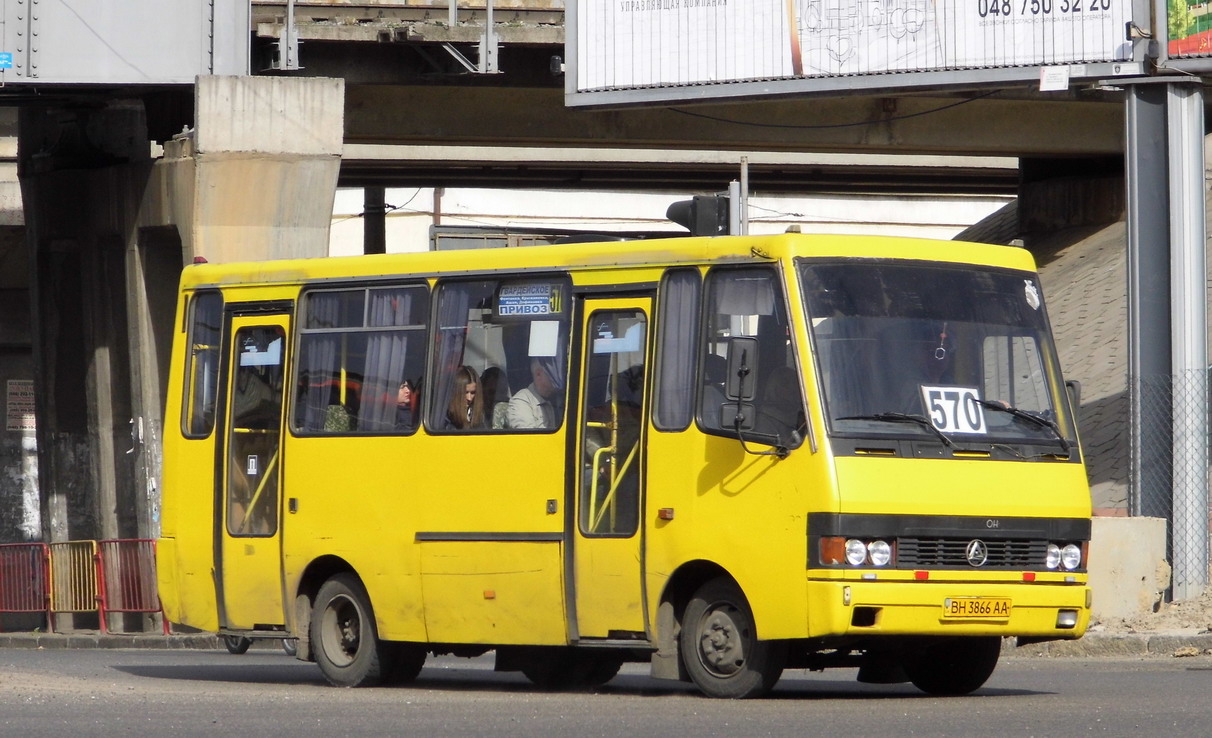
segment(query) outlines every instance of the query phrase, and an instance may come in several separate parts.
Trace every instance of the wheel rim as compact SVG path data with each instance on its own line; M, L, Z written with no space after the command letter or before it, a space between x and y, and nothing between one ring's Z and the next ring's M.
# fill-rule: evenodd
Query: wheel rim
M348 667L355 659L361 644L362 614L356 603L349 596L339 595L330 601L324 611L320 626L321 645L329 661L336 667Z
M700 620L698 657L704 668L716 676L726 678L741 672L745 669L747 633L743 619L735 607L726 603L718 603L709 608Z

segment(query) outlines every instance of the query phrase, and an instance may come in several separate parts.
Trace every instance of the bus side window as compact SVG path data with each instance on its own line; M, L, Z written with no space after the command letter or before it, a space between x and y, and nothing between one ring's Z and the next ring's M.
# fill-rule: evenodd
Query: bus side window
M699 423L706 430L732 434L736 430L724 419L737 417L738 401L721 401L726 394L727 367L728 340L737 337L756 338L756 356L749 359L748 366L756 370L757 379L753 402L739 401L744 416L755 420L755 431L770 436L780 436L782 445L798 445L796 433L802 433L805 415L796 362L790 341L789 321L780 283L774 269L763 267L713 269L707 276L704 344L701 348L702 360Z
M222 295L217 292L203 292L195 295L191 301L187 345L188 349L186 387L182 420L182 432L188 437L207 437L214 427L216 409L223 305Z
M659 430L679 431L688 428L694 414L694 383L695 345L698 336L699 310L701 298L701 282L698 272L693 269L678 269L667 272L660 289L660 302L658 314L658 345L655 389L654 424ZM711 366L705 366L705 374L711 374ZM723 358L713 355L708 357L708 361ZM717 380L708 378L709 385ZM722 375L718 380L722 384Z
M428 289L424 286L400 286L310 291L304 297L293 426L297 432L326 434L411 432L415 427L412 412L422 389L426 329L428 325ZM401 398L406 396L408 413L402 412Z
M530 279L520 280L443 281L438 288L435 347L431 372L433 392L429 398L426 425L431 432L484 432L558 428L562 420L568 336L567 279Z

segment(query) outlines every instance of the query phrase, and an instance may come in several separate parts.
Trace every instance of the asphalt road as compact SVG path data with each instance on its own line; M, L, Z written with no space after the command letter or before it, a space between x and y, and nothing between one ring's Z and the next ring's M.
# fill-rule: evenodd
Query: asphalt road
M647 678L644 665L626 665L621 675L592 693L550 693L537 690L519 675L493 673L491 659L433 658L417 682L407 686L353 690L328 687L315 666L293 660L275 648L259 647L240 657L217 651L0 649L0 734L16 736L339 736L343 735L444 736L828 736L1206 736L1212 732L1212 656L1126 660L1005 658L988 684L974 695L961 698L930 698L908 685L863 685L855 682L853 669L820 673L788 672L771 697L739 703L702 698L689 686Z

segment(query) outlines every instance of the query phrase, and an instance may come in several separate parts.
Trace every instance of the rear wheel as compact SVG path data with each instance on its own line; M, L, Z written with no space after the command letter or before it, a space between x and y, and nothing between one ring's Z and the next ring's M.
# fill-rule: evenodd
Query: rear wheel
M326 581L317 594L312 614L310 639L317 663L326 679L334 685L343 687L372 686L381 683L391 671L393 651L389 645L378 641L374 617L365 589L356 577L348 573L340 573Z
M786 646L779 642L758 640L753 616L744 594L736 584L727 578L717 578L706 583L698 589L685 609L679 644L680 655L691 679L704 694L711 697L736 699L760 696L770 691L781 675L786 659Z
M221 637L225 647L230 654L239 655L246 653L249 649L252 643L251 639L242 636L234 635L224 635Z
M905 664L905 671L913 685L930 695L955 696L968 694L983 686L995 669L1001 651L1001 638L995 636L944 639L930 645L908 659Z
M386 680L392 683L399 684L411 682L417 678L427 658L427 652L422 646L409 643L394 643L388 644L391 654L391 671L385 675Z
M589 652L570 649L552 650L550 655L541 656L521 668L523 675L537 686L549 690L581 688L599 686L609 681L616 676L622 665L622 657L610 654Z

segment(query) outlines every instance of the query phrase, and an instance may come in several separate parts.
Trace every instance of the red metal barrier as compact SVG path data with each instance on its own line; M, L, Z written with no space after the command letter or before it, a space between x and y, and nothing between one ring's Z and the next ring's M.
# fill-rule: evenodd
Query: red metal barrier
M158 594L156 572L155 539L122 539L98 541L97 566L99 593L100 624L103 632L108 632L107 614L112 613L160 613L164 635L169 635L169 623L164 617Z
M50 609L49 568L50 553L45 543L12 543L0 545L0 613L44 613L47 617L48 629L52 627Z

